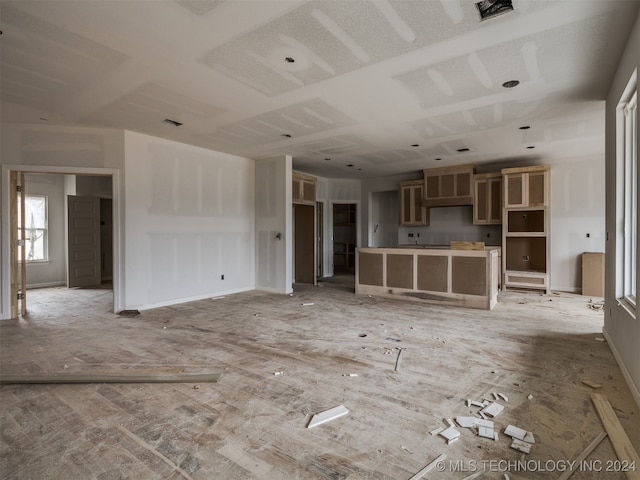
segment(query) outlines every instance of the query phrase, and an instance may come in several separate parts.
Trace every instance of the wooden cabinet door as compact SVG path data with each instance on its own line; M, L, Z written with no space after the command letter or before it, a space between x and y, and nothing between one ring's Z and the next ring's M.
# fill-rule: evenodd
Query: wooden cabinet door
M423 226L428 225L428 210L422 206L424 191L423 183L421 181L401 184L400 222L400 226Z
M546 179L547 175L546 170L541 172L531 172L527 174L527 206L544 206L547 204L548 192L547 193L548 183Z
M504 178L504 190L505 194L504 196L505 208L516 207L521 207L525 206L525 173L516 173L514 174L507 174Z
M474 224L484 224L488 223L489 187L487 179L475 180L474 205Z
M487 184L488 195L489 194L487 218L488 223L493 224L502 224L502 177L497 177L488 179Z

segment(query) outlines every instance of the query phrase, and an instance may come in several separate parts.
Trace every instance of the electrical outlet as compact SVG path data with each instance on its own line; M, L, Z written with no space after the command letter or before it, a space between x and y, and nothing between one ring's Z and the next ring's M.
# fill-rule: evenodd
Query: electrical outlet
M408 236L409 238L413 238L414 236L414 234L413 233L409 233Z
M590 233L586 233L586 238L590 238Z
M221 280L224 280L225 279L225 275L223 273L221 276Z
M527 255L525 255L522 257L523 261L528 262L529 260L529 256Z

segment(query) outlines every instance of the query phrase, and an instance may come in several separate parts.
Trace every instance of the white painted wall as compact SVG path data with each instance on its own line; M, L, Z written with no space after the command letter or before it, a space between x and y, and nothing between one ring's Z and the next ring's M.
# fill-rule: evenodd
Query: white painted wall
M66 251L65 232L66 228L65 209L64 176L53 174L25 174L25 190L28 195L45 195L48 199L48 262L41 262L27 263L26 270L27 288L33 288L62 285L66 285Z
M617 282L619 267L617 263L619 238L618 233L619 215L617 207L618 190L616 181L618 174L616 166L616 107L633 72L640 70L640 15L639 15L629 39L607 97L606 110L606 136L607 140L606 157L606 228L608 236L606 243L605 276L605 312L604 333L638 405L640 405L640 318L637 314L633 316L616 301ZM636 234L640 236L640 227ZM640 138L640 130L636 133ZM638 269L636 265L636 276Z
M125 199L125 253L126 308L143 309L253 289L255 285L254 254L255 231L254 164L251 160L137 133L125 132Z
M255 259L255 285L256 289L280 293L291 293L293 281L292 176L292 159L289 155L281 158L261 160L255 162L255 228L256 232Z

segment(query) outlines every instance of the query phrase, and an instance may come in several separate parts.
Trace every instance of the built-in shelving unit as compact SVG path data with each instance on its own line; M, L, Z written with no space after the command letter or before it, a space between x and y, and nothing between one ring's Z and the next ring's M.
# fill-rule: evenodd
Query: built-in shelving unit
M333 204L333 246L334 272L355 272L356 229L356 220L357 208L356 204Z
M518 168L510 168L502 170L504 192L502 257L503 261L503 287L514 287L549 291L550 285L549 273L550 269L550 194L549 190L550 180L550 169L547 165Z

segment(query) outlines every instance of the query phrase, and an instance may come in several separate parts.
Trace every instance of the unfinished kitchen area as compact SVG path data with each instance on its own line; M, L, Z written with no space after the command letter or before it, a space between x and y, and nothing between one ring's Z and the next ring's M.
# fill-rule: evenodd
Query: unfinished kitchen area
M640 480L640 323L636 301L638 291L637 96L640 61L640 2L633 0L155 0L0 0L0 478L10 480L510 480Z

